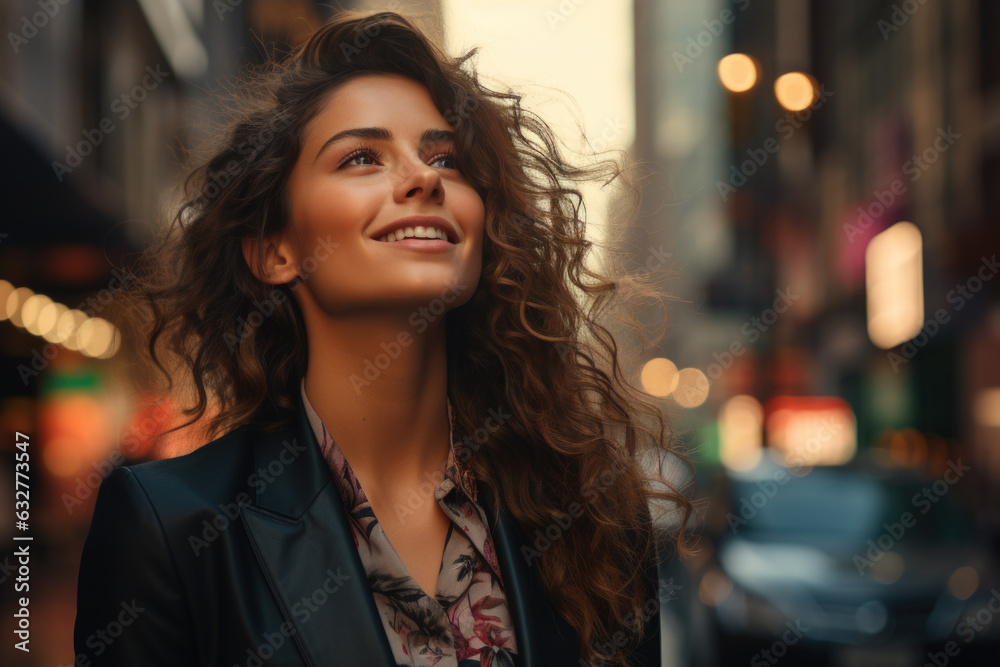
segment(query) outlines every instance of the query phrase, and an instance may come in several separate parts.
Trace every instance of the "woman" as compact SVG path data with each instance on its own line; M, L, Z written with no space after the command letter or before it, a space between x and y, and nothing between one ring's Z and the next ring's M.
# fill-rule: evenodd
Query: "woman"
M196 665L526 665L659 665L657 566L661 558L650 507L664 499L687 520L691 503L674 487L654 491L639 461L646 452L667 453L662 414L622 379L613 338L596 317L620 284L583 267L589 245L567 180L601 175L600 168L574 169L560 159L548 127L519 106L519 97L484 89L462 59L449 59L405 19L394 13L341 13L289 56L245 84L232 123L186 182L186 200L127 298L152 358L170 382L183 370L197 399L189 425L209 415L210 443L182 457L117 468L103 481L81 563L75 645L91 664ZM659 421L658 434L641 426L636 408ZM602 352L610 358L610 374L597 366ZM673 542L684 550L682 530Z

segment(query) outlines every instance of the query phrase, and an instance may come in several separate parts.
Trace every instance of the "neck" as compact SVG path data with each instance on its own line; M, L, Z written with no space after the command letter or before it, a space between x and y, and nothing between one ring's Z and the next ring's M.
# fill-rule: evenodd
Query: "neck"
M447 405L447 365L444 317L421 333L408 323L393 318L326 320L323 325L309 328L308 342L309 362L305 378L305 391L310 403L343 453L367 494L384 496L405 493L404 489L417 488L431 475L443 473L450 447Z

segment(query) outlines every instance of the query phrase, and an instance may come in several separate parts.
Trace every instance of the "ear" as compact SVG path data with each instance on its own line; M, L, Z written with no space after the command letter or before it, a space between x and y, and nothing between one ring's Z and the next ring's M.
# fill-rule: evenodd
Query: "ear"
M298 276L298 265L297 258L285 234L278 232L265 239L262 248L256 238L246 238L242 240L242 248L245 260L252 273L261 281L270 284L282 284L290 282ZM264 275L259 272L258 263L258 252L263 262Z

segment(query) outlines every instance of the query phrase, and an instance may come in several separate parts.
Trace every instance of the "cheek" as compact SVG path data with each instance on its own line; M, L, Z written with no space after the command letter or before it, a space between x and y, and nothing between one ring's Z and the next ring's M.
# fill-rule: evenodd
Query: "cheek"
M477 283L481 277L483 262L483 249L485 237L485 208L482 201L474 191L471 196L468 223L469 236L474 240L471 250L468 278Z
M464 196L462 204L462 213L464 218L463 222L470 237L474 239L477 249L477 253L481 258L481 252L483 240L485 233L485 207L483 201L475 191L470 189Z
M348 197L336 198L314 196L302 201L299 211L292 216L296 231L298 260L302 271L312 278L310 289L323 291L324 286L341 284L345 278L363 273L359 270L364 261L365 253L360 251L365 241L363 237L364 223L366 212L359 202Z
M466 224L470 230L480 235L482 234L485 222L485 206L482 200L474 190L470 189L463 194L462 209Z
M314 239L308 237L323 237L330 235L346 238L353 236L361 236L366 223L377 213L377 203L371 193L366 192L363 188L328 185L321 185L312 189L309 194L302 198L300 228L307 237L303 239L307 245Z

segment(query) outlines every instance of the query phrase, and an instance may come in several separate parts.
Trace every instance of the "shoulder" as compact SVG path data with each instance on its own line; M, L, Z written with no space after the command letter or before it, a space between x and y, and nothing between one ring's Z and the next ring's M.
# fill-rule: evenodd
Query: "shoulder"
M228 433L186 454L177 457L120 466L112 475L119 470L132 476L146 491L176 493L203 497L210 500L224 494L243 471L253 469L254 445L262 435L250 426L245 426Z
M123 465L141 479L151 481L163 479L186 480L195 485L211 475L206 472L207 467L223 466L227 468L252 459L254 444L263 436L262 432L252 426L248 425L236 429L186 454L170 458Z
M74 640L77 653L91 658L91 664L149 664L154 654L161 664L195 664L191 602L219 571L214 560L197 557L204 552L203 520L213 522L219 516L236 521L240 502L252 502L247 479L263 434L251 428L240 428L181 457L115 467L102 481L80 563ZM110 619L118 616L123 599L137 610L129 625L128 639L116 641L109 647L95 641ZM237 539L239 532L218 529L212 539Z
M95 521L100 513L128 511L122 505L145 506L168 531L170 526L209 513L214 514L230 506L244 505L253 501L255 490L255 472L260 449L276 438L287 437L287 433L268 434L250 425L236 429L187 454L173 458L118 466L101 483L95 515Z

